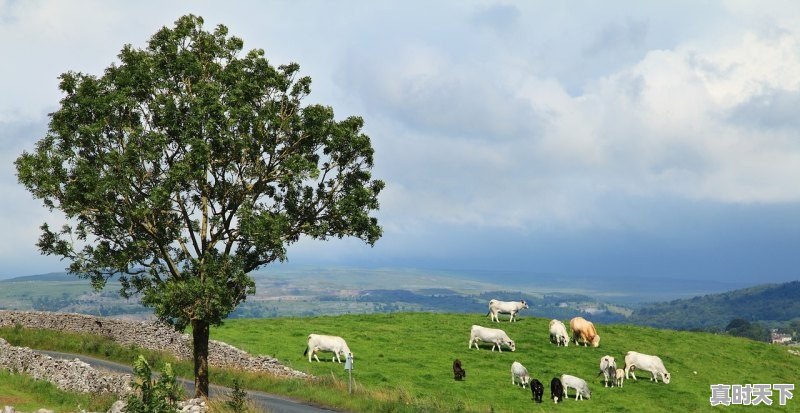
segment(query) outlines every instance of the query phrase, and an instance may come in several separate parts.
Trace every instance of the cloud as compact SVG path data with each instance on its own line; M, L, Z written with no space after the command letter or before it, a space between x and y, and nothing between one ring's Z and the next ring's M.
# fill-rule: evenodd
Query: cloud
M383 202L384 221L397 232L421 231L430 223L511 230L521 233L553 228L659 231L650 212L619 208L631 196L658 199L666 197L687 203L700 202L744 204L800 203L800 187L794 184L800 176L800 143L785 132L798 122L790 116L797 89L798 36L786 33L768 38L747 31L723 47L708 49L692 44L646 52L638 61L588 83L582 95L572 95L560 79L506 67L504 80L483 88L479 81L489 73L480 65L466 65L429 47L409 47L352 64L365 72L347 85L363 98L371 119L385 119L374 127L380 172L392 178Z

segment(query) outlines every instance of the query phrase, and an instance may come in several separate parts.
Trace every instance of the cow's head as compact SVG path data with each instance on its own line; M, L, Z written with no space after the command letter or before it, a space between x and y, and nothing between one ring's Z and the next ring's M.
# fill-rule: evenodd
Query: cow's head
M668 373L661 373L662 379L662 380L665 384L669 384L670 382L670 373L666 372Z
M525 300L522 300L520 301L523 306L524 309L528 309L529 307Z
M595 335L591 340L591 343L592 347L598 347L600 342L600 337L599 335Z
M515 351L515 342L512 340L510 340L506 343L511 350L511 351Z

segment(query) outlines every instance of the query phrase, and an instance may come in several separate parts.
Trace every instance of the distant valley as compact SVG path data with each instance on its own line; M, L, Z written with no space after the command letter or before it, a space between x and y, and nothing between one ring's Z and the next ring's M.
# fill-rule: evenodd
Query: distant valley
M719 293L690 295L694 289L702 290L702 284L672 283L667 279L651 285L644 279L628 281L628 290L602 289L595 284L559 279L554 277L522 280L514 274L499 273L493 284L471 274L459 275L448 272L400 269L308 268L281 268L277 270L254 274L258 292L232 313L231 318L259 318L399 312L485 313L488 300L495 298L503 300L526 300L531 308L523 311L522 316L567 319L579 315L600 323L627 323L665 328L722 331L731 320L739 318L749 321L758 321L769 327L788 326L792 320L800 319L800 282L759 286ZM120 284L112 280L102 292L91 291L88 281L63 273L39 274L0 281L0 309L39 310L70 312L141 319L152 317L150 310L141 306L136 299L123 299L118 294ZM672 291L671 297L693 297L661 301L659 294L647 294L661 286L661 295ZM636 295L635 289L644 291L643 295ZM678 291L677 284L683 285L684 290ZM607 286L616 284L612 279Z

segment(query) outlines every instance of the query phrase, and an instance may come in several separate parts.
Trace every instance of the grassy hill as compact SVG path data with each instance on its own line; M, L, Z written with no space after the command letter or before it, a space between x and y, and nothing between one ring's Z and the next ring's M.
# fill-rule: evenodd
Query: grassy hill
M579 412L586 411L645 412L712 411L709 402L711 384L792 383L799 388L800 357L789 354L786 348L733 337L703 333L679 332L625 325L598 326L602 339L600 348L567 347L558 348L548 343L548 319L525 317L518 323L493 325L505 330L517 344L517 351L490 352L487 345L480 350L467 350L470 326L474 324L489 326L488 318L481 315L414 313L396 313L331 317L229 320L222 328L212 329L212 338L222 340L256 354L272 354L288 365L321 377L346 378L343 366L329 361L309 363L302 355L307 335L311 332L340 335L346 339L356 358L354 377L363 392L373 398L398 401L397 409L411 411L445 411L504 412L553 411L554 407L551 402L538 405L532 402L530 391L510 385L510 365L515 360L524 364L535 378L546 383L545 397L549 397L549 382L552 377L565 373L582 377L590 383L593 394L590 401L569 401L557 407L559 411ZM627 350L659 355L672 375L672 382L668 385L651 383L643 371L644 380L626 382L624 388L604 388L597 376L599 359L606 354L614 355L621 366ZM451 367L454 358L460 358L467 372L466 382L453 381ZM800 411L800 399L795 398L784 407L773 406L768 408L777 411ZM756 406L746 410L761 411L768 407ZM387 408L382 404L375 412Z
M722 293L647 305L635 310L626 322L663 328L684 329L707 329L712 328L723 329L734 317L752 321L787 321L800 317L800 280L788 283L764 285Z
M212 338L220 339L256 354L273 354L287 365L317 375L321 381L285 380L265 375L212 369L211 382L230 385L235 378L242 379L246 388L268 391L350 411L379 412L534 412L543 411L584 412L699 412L720 410L709 406L710 384L793 383L799 389L800 357L790 354L787 347L770 345L730 336L705 333L679 332L627 325L597 325L602 339L600 348L570 346L558 348L548 342L548 319L523 316L518 323L502 323L492 325L504 329L517 343L517 352L491 352L487 344L480 350L466 349L471 324L491 325L484 314L394 313L327 317L229 320L224 326L212 329ZM87 354L129 364L137 354L144 354L156 367L170 361L179 375L191 377L192 364L161 354L117 345L101 337L17 328L1 328L0 335L15 345ZM592 400L567 402L556 406L548 401L540 405L532 403L529 390L510 386L510 365L515 360L522 362L535 378L547 383L554 376L567 373L587 379L593 392ZM646 373L638 382L626 381L624 388L604 388L596 375L600 358L607 354L617 357L620 366L627 350L659 355L672 375L672 382L668 385L649 382ZM302 356L307 336L311 332L341 335L346 338L356 357L355 370L356 392L347 396L347 377L342 365L328 361L310 363ZM725 409L753 411L800 411L800 398L796 397L786 405L731 407ZM35 405L58 408L37 394L35 390L12 397ZM453 381L451 366L454 358L460 358L467 371L466 382ZM3 388L4 376L0 374L0 395L5 395ZM544 396L549 397L548 385Z

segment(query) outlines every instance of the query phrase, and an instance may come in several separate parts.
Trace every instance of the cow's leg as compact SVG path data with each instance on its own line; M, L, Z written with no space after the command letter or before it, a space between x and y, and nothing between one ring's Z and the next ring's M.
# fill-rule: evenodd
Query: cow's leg
M320 361L317 354L316 355L316 350L314 353L314 357L318 363L319 361L320 363Z

